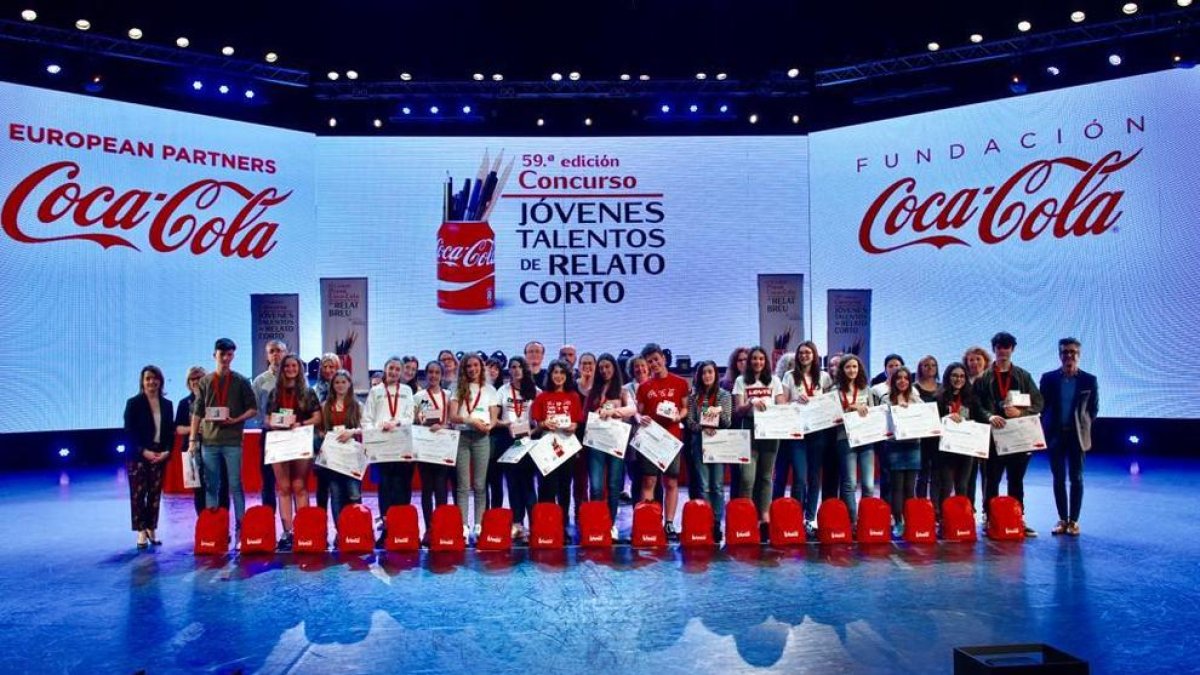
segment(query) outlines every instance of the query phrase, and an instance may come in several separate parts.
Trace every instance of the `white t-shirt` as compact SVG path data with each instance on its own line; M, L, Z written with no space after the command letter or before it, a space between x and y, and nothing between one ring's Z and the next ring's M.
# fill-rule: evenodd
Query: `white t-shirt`
M500 400L496 389L490 385L484 384L481 389L480 384L470 383L467 399L463 406L472 406L465 416L487 422L491 422L490 408L500 406ZM457 387L450 395L452 402L457 402ZM452 409L458 412L458 405L452 405Z
M362 425L365 430L375 428L383 423L389 421L399 424L411 424L414 416L414 396L410 387L406 384L399 384L389 387L381 382L370 389L363 407ZM391 410L391 401L395 401L396 409L395 416Z
M510 383L502 386L497 393L500 407L500 419L510 424L519 419L527 423L531 422L532 400L527 400L520 396L519 390L515 390ZM516 407L519 400L522 409L519 416L516 412Z
M794 371L788 371L783 378L781 387L786 395L788 401L798 401L800 392L808 393L801 383L796 382ZM813 396L833 390L833 385L832 379L826 372L822 370L813 391Z
M436 418L445 424L448 420L447 409L451 404L450 394L444 389L440 389L436 395L431 394L430 390L426 388L416 393L413 397L415 409L424 415L426 421Z
M747 402L760 398L766 398L768 403L773 405L775 402L775 397L783 393L783 388L781 382L772 375L769 382L765 385L757 381L751 384L747 385L743 376L739 376L734 383L733 393L734 397L740 395L745 397Z

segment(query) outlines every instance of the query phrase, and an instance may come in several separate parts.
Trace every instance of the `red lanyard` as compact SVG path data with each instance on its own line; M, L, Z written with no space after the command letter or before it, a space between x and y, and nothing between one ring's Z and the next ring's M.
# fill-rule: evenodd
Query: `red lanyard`
M385 396L387 399L390 416L393 421L396 417L399 409L399 403L401 396L400 387L406 386L400 383L397 383L396 388L396 392L394 397L388 392L386 383L384 386L385 388Z
M428 397L432 405L435 410L441 410L441 408L446 407L447 396L445 391L441 390L442 406L439 406L433 394L430 394Z
M1003 373L994 367L993 372L997 383L997 387L1002 401L1007 399L1009 392L1011 388L1012 374L1011 368Z
M854 389L854 396L853 401L848 401L844 391L840 393L843 410L845 410L851 407L857 407L857 402L859 391L856 386Z
M713 394L708 397L707 403L706 401L702 407L702 410L706 410L706 409L711 407L715 407L717 399L717 394Z
M219 372L214 372L214 394L215 402L217 407L226 407L228 398L229 387L232 380L232 373L229 373L226 379L224 387L222 389L221 382L222 379Z
M524 402L522 399L518 390L510 387L512 394L512 400L515 416L518 420L522 417L524 406Z
M957 394L951 403L950 408L952 414L958 414L962 407L962 403L961 394Z
M483 385L479 385L479 389L475 398L468 411L468 416L473 414L481 399L483 389Z
M814 394L816 387L816 382L811 387L808 382L809 378L807 372L801 376L801 382L804 388L807 397L811 398Z

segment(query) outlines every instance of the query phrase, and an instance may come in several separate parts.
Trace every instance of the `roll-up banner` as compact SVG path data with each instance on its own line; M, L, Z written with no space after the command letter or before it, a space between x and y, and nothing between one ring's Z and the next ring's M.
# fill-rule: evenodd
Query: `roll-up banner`
M827 354L849 353L857 355L870 373L870 360L871 303L872 291L868 289L830 289L827 293L827 327L828 333Z
M364 277L350 278L321 278L322 353L332 352L338 355L344 368L352 374L356 392L366 392L369 388L368 335L368 280Z
M300 339L299 294L251 294L252 351L253 357L253 373L261 373L267 369L265 350L265 346L269 340L282 340L287 346L290 353L300 354Z
M771 354L772 369L784 354L793 352L800 341L804 340L803 311L803 274L758 274L758 284L760 344Z

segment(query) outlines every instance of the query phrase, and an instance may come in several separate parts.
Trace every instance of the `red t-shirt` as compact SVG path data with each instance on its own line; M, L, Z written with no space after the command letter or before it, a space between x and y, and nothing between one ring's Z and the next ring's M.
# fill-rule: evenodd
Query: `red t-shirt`
M660 403L664 401L670 401L674 403L678 411L686 411L689 386L688 381L679 376L668 373L664 378L653 377L640 385L637 390L637 401L640 412L651 417L670 432L677 438L682 439L682 423L658 415L657 411Z
M539 424L554 415L565 414L569 416L572 421L577 423L582 422L586 419L583 402L578 393L543 391L537 395L532 405L531 412L532 419Z

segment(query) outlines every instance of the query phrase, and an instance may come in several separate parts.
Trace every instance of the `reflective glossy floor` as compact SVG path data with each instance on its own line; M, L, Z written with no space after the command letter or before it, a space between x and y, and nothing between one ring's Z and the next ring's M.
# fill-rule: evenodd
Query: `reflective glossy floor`
M764 548L745 553L636 552L619 546L606 556L575 549L541 558L523 549L503 554L352 556L201 559L190 555L193 509L189 498L166 498L160 534L167 544L149 553L133 549L123 471L79 471L0 476L0 628L0 662L5 672L340 672L737 672L763 670L796 672L951 673L954 646L1046 642L1091 662L1092 672L1195 672L1194 643L1200 612L1196 587L1200 555L1195 519L1200 463L1142 460L1140 475L1130 475L1128 462L1089 457L1081 538L1051 537L1052 500L1045 458L1034 460L1027 486L1030 520L1042 536L1022 544L942 544L928 549L896 544L871 549L806 547L793 552Z

